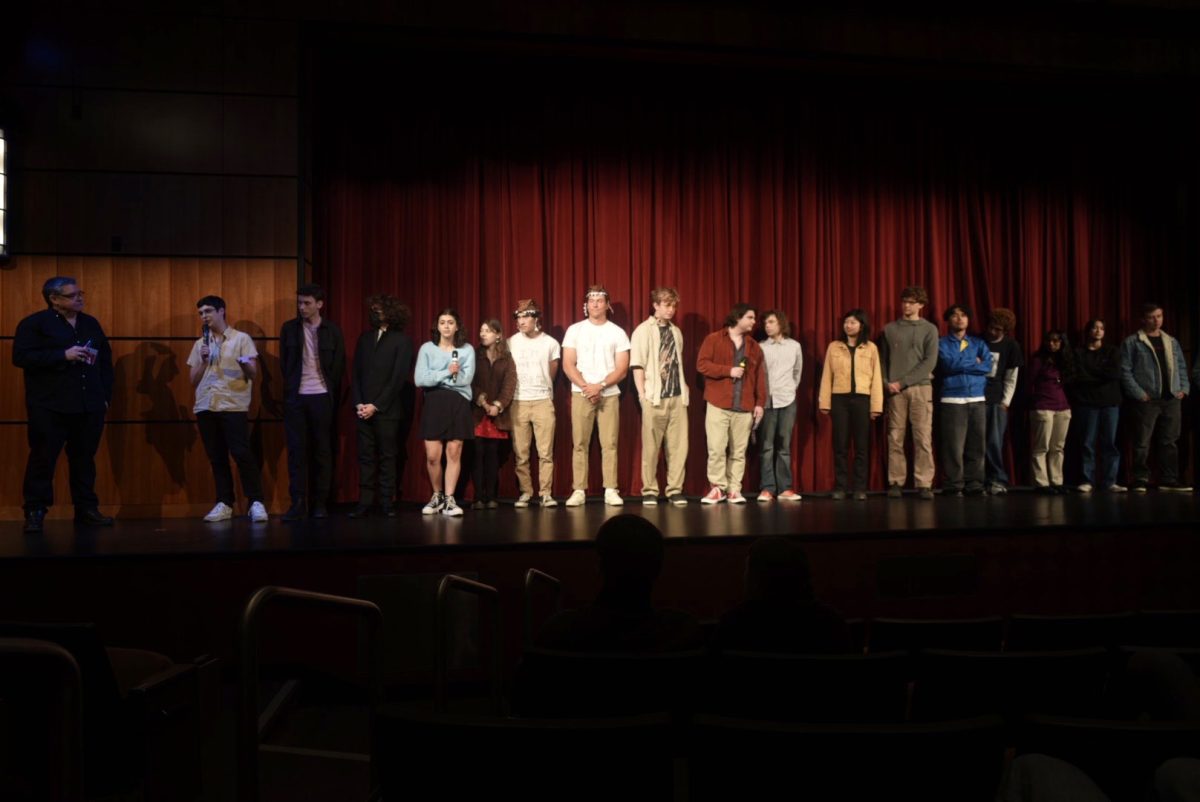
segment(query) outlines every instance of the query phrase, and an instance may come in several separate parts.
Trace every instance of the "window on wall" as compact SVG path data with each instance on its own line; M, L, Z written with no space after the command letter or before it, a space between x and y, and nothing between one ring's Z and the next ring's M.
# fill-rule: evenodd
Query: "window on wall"
M7 144L4 129L0 128L0 257L8 256L7 215Z

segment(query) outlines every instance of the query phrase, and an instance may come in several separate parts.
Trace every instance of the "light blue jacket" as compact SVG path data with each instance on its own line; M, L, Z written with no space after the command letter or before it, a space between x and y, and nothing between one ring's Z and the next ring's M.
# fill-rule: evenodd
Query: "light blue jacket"
M1140 330L1125 339L1121 346L1121 387L1126 396L1139 401L1145 396L1155 399L1161 398L1163 384L1158 360L1149 336ZM1161 335L1166 355L1168 387L1172 394L1191 392L1183 352L1177 340L1164 332Z
M452 378L449 369L452 357L451 352L444 351L436 344L427 341L419 350L414 373L414 383L417 387L450 389L457 392L469 401L473 398L472 383L475 370L475 350L469 343L457 349L459 372Z

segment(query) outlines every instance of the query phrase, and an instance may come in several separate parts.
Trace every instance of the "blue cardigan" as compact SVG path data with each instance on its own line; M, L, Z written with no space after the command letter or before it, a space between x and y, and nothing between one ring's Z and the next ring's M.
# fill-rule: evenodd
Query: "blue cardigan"
M475 370L475 350L469 343L457 349L459 368L457 376L452 378L449 372L451 353L442 350L437 344L427 342L421 346L417 356L414 377L414 384L419 387L449 389L459 393L469 402L472 398L472 382Z

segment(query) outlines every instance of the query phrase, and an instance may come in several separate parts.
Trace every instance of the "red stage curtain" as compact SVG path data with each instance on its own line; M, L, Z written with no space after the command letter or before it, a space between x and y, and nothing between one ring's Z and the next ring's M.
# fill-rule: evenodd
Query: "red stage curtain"
M1011 306L1019 318L1016 336L1029 354L1051 326L1076 331L1093 315L1105 317L1112 341L1136 327L1136 306L1145 296L1163 299L1169 330L1178 330L1185 306L1175 300L1184 271L1185 188L1177 166L1186 128L1136 97L1043 90L1032 83L984 87L825 80L700 68L498 60L467 63L423 57L395 68L412 83L395 88L376 61L372 80L329 64L315 88L315 276L330 288L330 311L352 338L364 324L363 297L378 290L397 294L415 313L409 330L419 345L441 306L457 306L473 339L483 318L498 317L509 327L517 298L537 298L553 337L581 318L582 290L594 281L607 285L616 308L615 321L629 331L650 313L649 291L662 284L679 288L686 363L693 367L698 344L739 300L786 311L806 356L792 456L797 486L805 491L828 491L833 481L830 421L815 410L823 351L849 308L866 308L875 334L899 314L898 293L906 284L923 284L933 300L924 313L944 331L940 312L953 301L975 307L972 329L982 331L989 307ZM628 380L621 409L620 484L626 494L640 493L640 415ZM705 492L704 404L694 379L687 493ZM557 398L556 494L571 490L569 406L565 380ZM1010 460L1018 482L1029 475L1024 405L1012 409ZM402 486L409 500L428 496L421 446L413 431ZM347 413L342 497L354 499L353 426ZM875 425L870 486L885 486L883 421ZM757 492L757 460L751 455L745 490ZM600 487L599 451L594 447L591 492ZM510 464L502 476L502 493L516 493Z

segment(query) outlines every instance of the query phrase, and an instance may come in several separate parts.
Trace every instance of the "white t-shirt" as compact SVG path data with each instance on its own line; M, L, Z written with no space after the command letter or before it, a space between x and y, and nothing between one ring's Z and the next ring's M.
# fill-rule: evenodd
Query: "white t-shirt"
M550 369L551 360L561 360L561 349L559 343L551 336L544 332L535 337L531 337L519 332L508 339L509 350L516 366L517 380L514 399L520 401L531 401L551 399L553 395L553 385Z
M610 320L598 326L588 320L584 320L570 326L565 333L563 347L576 349L576 366L586 382L590 384L599 383L615 369L617 353L630 351L630 341L624 330ZM601 395L608 397L621 394L619 387L614 384L604 389ZM572 392L577 394L583 391L572 383Z

